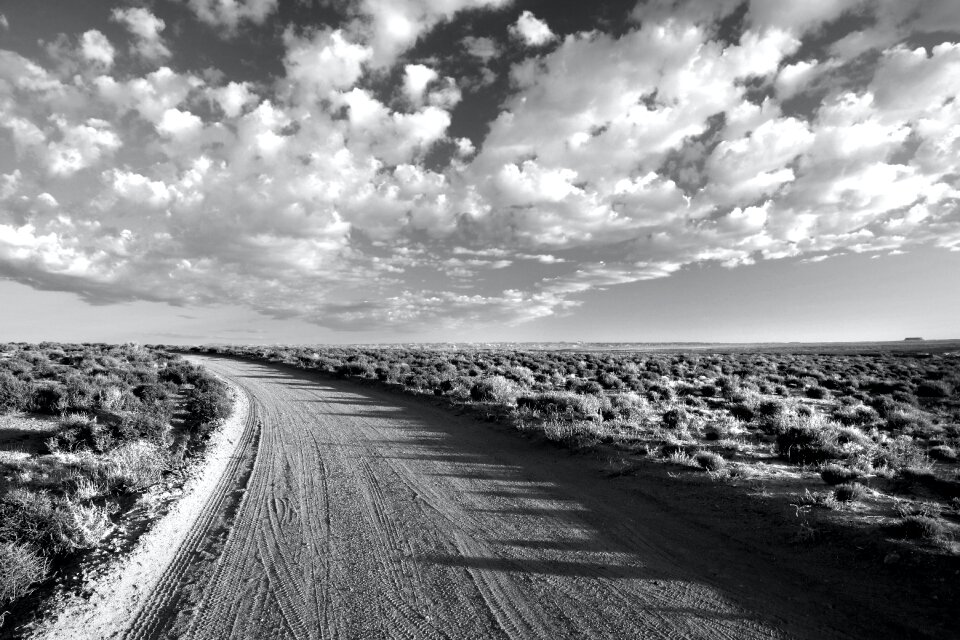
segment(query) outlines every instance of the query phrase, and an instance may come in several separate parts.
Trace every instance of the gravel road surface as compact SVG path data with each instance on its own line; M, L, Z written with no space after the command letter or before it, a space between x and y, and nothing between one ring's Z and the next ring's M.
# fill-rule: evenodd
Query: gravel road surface
M864 629L843 624L844 617L805 596L802 581L786 580L769 558L755 557L710 527L694 524L661 500L652 500L628 486L631 479L606 477L578 456L530 442L501 430L399 395L271 365L217 358L194 358L247 392L260 429L252 470L243 479L246 489L224 529L222 518L199 518L193 538L219 541L211 546L184 545L160 584L131 618L126 638L629 638L691 638L858 637ZM223 482L218 492L238 491Z

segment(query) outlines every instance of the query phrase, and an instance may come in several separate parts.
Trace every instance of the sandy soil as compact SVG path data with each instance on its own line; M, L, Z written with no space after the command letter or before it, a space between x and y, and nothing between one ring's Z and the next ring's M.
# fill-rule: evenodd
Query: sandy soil
M43 441L54 434L59 426L59 419L54 417L25 414L7 414L0 417L0 461L25 458L43 451Z
M327 381L289 368L207 357L203 364L245 390L261 423L255 461L249 473L226 470L179 546L168 549L164 572L132 590L149 596L124 599L129 615L99 614L92 607L87 625L105 616L113 622L95 627L55 625L45 637L205 638L878 638L947 637L923 608L947 611L933 583L922 602L909 581L898 580L897 570L865 566L863 572L849 572L850 561L828 549L796 550L763 527L765 515L728 498L730 487L696 485L664 476L662 469L613 478L602 472L607 462L567 453L423 403L349 382Z

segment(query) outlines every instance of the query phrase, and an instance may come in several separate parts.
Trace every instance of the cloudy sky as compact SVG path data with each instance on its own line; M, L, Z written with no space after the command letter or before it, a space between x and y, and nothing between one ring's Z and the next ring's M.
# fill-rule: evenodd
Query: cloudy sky
M26 0L0 3L0 340L133 340L145 342L342 342L536 340L837 340L960 337L960 5L954 0L713 0L709 1L337 0L148 0L137 2Z

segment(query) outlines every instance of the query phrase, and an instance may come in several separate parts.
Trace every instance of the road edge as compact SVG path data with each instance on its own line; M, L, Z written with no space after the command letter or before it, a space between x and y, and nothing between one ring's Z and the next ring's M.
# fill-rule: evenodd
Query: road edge
M37 622L33 627L26 630L23 637L33 640L88 639L116 638L124 634L165 574L209 504L216 500L218 487L235 459L238 447L257 428L251 400L247 392L229 380L224 379L232 391L234 405L232 414L211 436L200 463L195 466L183 486L183 495L138 541L130 553L118 558L108 570L84 586L84 595L69 595L54 615Z

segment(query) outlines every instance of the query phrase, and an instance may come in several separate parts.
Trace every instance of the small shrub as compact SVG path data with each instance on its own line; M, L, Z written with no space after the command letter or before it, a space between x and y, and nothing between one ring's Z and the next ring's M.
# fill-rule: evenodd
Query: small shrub
M720 416L707 423L704 429L704 438L709 441L716 441L723 440L729 437L738 430L738 421L729 416Z
M745 422L751 421L755 416L754 407L746 403L740 402L730 406L728 410L731 416L736 419Z
M60 383L53 381L40 381L34 383L31 392L31 409L36 412L54 415L58 414L64 411L68 408L68 400L63 387Z
M905 468L930 468L930 461L925 451L918 446L910 436L900 436L886 442L878 449L873 462L874 466L885 466L893 470L897 470Z
M108 485L126 491L133 491L143 489L160 481L169 464L168 457L164 448L156 443L148 440L136 440L129 442L125 442L108 453L105 460L104 478Z
M81 523L75 515L74 504L61 499L54 500L49 494L17 489L0 498L0 541L18 541L33 545L51 555L55 555L86 546L87 532L80 528Z
M649 414L650 408L645 398L634 392L621 392L608 396L612 412L614 416L627 420L633 420L645 418Z
M833 495L838 502L848 502L862 500L866 495L866 489L862 484L855 482L849 482L838 485L834 490Z
M104 452L113 445L114 438L106 427L97 423L96 419L79 413L71 413L65 415L60 422L60 430L53 436L47 440L47 446L52 451L74 451L87 449L98 452Z
M832 437L832 431L817 420L798 420L776 435L776 446L778 454L794 464L817 464L842 457L842 452Z
M493 402L506 405L513 404L518 393L518 389L515 383L501 375L493 375L495 376L484 377L473 384L470 390L471 399L477 402Z
M921 515L908 515L901 519L896 528L901 537L912 539L918 539L930 541L939 541L945 539L947 534L946 527L940 519L931 516Z
M722 456L714 452L708 452L704 451L696 454L694 459L699 466L709 471L718 471L724 469L726 466L726 462Z
M159 443L165 443L167 439L169 428L168 422L161 417L143 412L130 412L123 415L117 429L120 439L125 440L147 439Z
M868 406L861 404L839 406L832 412L832 417L840 423L847 426L861 426L871 424L880 418L876 410Z
M811 409L805 405L801 405L782 399L769 399L759 402L756 408L755 422L763 433L770 434L777 434L792 426L798 421L813 415Z
M66 507L72 519L71 542L75 548L86 549L93 548L109 535L113 528L106 507L98 505L85 505L71 502L67 502Z
M810 386L805 389L804 393L808 398L815 399L824 399L828 397L828 391L822 387L818 386Z
M0 542L0 607L29 593L33 584L41 580L46 576L48 569L48 562L27 545L9 542Z
M23 381L6 371L0 371L0 413L19 411L27 409L30 402L31 394L31 388L29 384Z
M229 417L232 406L226 387L217 381L203 386L198 386L188 393L186 404L186 409L190 413L191 421L199 425L214 423Z
M664 428L672 430L682 430L687 428L691 423L692 418L689 412L683 406L676 406L665 411L661 417L661 423Z
M838 485L850 482L858 478L860 474L855 470L836 464L828 464L821 470L820 475L824 482L830 485Z

